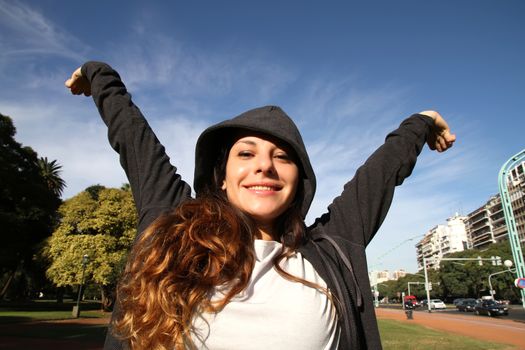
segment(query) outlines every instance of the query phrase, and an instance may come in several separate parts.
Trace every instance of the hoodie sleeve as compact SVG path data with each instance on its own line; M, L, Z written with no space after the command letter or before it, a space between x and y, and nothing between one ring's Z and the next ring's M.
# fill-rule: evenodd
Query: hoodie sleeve
M102 118L108 128L109 141L113 149L119 153L121 164L128 178L135 202L139 217L139 233L163 211L178 204L191 195L191 187L182 180L175 167L171 165L164 148L159 141L138 108L132 101L131 97L117 72L108 65L100 62L87 62L81 68L83 76L87 78L91 84L92 96Z
M384 144L375 151L357 171L353 179L345 184L342 194L334 199L328 208L328 212L319 218L312 226L312 230L321 230L326 234L349 240L353 243L365 246L370 242L384 220L389 209L393 198L395 187L402 184L405 178L409 177L433 124L432 118L419 114L415 114L402 122L399 128L388 134Z

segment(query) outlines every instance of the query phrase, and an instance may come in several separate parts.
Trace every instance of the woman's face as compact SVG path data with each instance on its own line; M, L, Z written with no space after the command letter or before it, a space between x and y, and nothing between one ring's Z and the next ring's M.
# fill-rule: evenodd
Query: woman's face
M229 152L227 160L225 178L221 188L225 190L229 202L252 217L261 226L272 227L274 222L285 210L289 208L295 196L299 177L299 170L294 160L290 149L275 139L262 135L242 136L234 143Z

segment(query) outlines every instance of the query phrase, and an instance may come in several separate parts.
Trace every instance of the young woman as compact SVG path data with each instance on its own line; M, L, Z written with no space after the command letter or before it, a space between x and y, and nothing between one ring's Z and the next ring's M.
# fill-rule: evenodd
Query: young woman
M381 344L373 307L366 261L365 249L386 216L395 188L409 175L425 142L439 152L449 149L455 140L447 124L437 112L427 111L411 116L387 136L385 143L365 162L330 205L327 212L307 228L303 222L315 193L316 179L300 134L294 123L279 107L269 106L254 109L206 129L197 140L194 185L196 199L191 199L191 188L180 176L139 110L134 104L119 76L110 66L97 62L88 62L74 72L66 84L73 94L92 95L101 115L109 130L109 141L118 154L130 183L139 215L138 235L118 289L118 300L104 349L138 349L381 349Z

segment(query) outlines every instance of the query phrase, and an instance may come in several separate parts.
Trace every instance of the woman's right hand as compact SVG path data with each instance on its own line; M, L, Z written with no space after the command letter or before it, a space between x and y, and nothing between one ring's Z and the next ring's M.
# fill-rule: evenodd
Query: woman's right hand
M83 94L86 96L91 96L91 87L90 83L87 78L83 76L81 70L81 66L74 71L69 79L65 81L65 86L70 89L72 94L77 95Z

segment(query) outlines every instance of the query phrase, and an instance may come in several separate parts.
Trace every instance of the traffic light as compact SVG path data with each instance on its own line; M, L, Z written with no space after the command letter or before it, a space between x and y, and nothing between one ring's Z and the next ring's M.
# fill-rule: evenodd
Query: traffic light
M493 266L501 266L502 264L501 257L499 256L491 256L491 261Z

